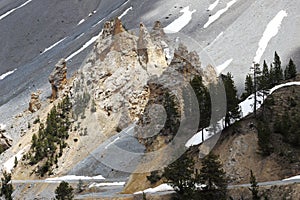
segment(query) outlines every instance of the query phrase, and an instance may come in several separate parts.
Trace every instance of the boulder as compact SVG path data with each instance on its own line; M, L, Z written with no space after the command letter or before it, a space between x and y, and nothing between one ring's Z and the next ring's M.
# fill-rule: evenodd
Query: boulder
M41 103L39 98L40 92L40 91L36 92L31 93L31 98L29 104L29 111L31 111L33 113L38 111L41 107Z
M49 81L51 85L52 89L51 99L53 100L57 98L58 96L58 91L63 89L67 82L67 71L66 62L64 58L62 58L55 66L54 70L52 72L49 77Z

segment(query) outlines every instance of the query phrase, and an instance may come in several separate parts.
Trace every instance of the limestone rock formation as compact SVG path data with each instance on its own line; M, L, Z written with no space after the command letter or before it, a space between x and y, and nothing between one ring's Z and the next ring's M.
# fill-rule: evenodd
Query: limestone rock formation
M0 153L1 153L7 149L12 146L12 139L5 134L6 131L4 127L0 126Z
M31 98L29 104L29 111L34 112L38 111L41 107L41 103L39 97L39 96L41 92L39 91L37 92L35 92L31 93Z
M65 59L62 58L55 66L54 70L52 72L49 77L49 81L51 85L52 89L51 99L53 100L57 98L58 96L58 92L63 89L67 82L67 69Z

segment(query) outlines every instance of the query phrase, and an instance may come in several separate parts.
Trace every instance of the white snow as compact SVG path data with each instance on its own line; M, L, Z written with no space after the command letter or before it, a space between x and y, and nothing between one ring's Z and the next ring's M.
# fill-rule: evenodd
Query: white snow
M180 17L176 19L170 24L166 27L164 29L165 32L168 33L174 33L178 32L183 28L191 21L192 17L192 14L197 11L196 10L192 10L192 11L189 10L189 6L188 6L184 8L179 12L183 13Z
M217 74L221 74L222 70L223 71L232 63L233 59L232 58L228 60L223 63L224 64L219 65L215 68L217 73Z
M118 137L115 139L107 145L105 146L105 150L106 149L120 139L120 137Z
M241 118L237 120L237 121L247 116L248 115L253 112L254 98L254 94L252 94L245 100L239 104L240 110L241 108ZM205 128L203 132L204 136L204 140L206 140L212 136L213 136L213 134L223 130L224 118L218 122L215 130L211 129L214 128L211 126L207 128ZM202 133L201 131L197 133L185 144L186 147L190 147L196 145L198 145L202 143ZM275 91L279 89L284 87L296 85L300 86L300 82L294 81L296 82L290 82L275 86L267 92L267 96L268 95L272 94ZM259 90L257 93L257 106L256 110L260 108L262 104L264 99L266 99L266 95L265 97L263 97L263 93Z
M59 44L64 40L67 38L64 38L62 39L50 46L51 47L45 48L45 50L40 54L43 54L48 51L50 50Z
M214 3L210 4L207 10L211 11L218 5L219 1L220 0L216 0Z
M5 171L9 173L11 173L12 169L14 168L15 162L15 157L16 157L18 161L22 159L23 155L27 150L30 146L26 146L15 155L8 159L3 165Z
M211 43L210 45L214 44L224 33L225 32L221 32Z
M217 133L223 130L224 126L225 117L224 119L219 120L216 125L215 127L211 126L204 129L203 131L204 141L208 139L214 135L214 133ZM188 141L185 145L187 147L189 147L201 144L203 142L202 139L202 131L201 131L197 133L190 139Z
M300 175L299 175L285 179L281 180L283 181L287 181L292 180L300 179Z
M171 185L166 184L162 184L154 188L150 188L143 191L135 192L134 194L149 193L163 192L168 191L174 191L173 187L169 186Z
M233 0L229 2L228 2L225 8L222 9L216 12L214 15L210 16L207 22L204 26L203 28L206 28L215 21L223 14L233 5L237 2L237 0Z
M133 9L132 5L131 7L130 7L123 12L118 18L120 19L124 17L129 11Z
M280 28L282 21L286 16L287 18L287 12L283 10L282 10L277 13L277 14L268 24L264 32L262 37L259 42L259 46L256 52L256 56L255 56L253 61L256 63L259 63L264 52L270 40L275 36L276 36Z
M2 15L0 16L0 20L4 19L6 17L18 9L19 9L23 7L32 1L33 0L29 0L27 1L21 5L8 11Z
M102 33L102 30L99 34L93 37L81 47L81 48L74 52L66 58L66 61L68 61L73 58L73 57L77 55L88 47L92 44L99 38Z
M84 21L85 23L85 19L83 19L79 21L77 25L79 25L83 23Z
M108 183L91 183L93 184L89 185L89 188L95 187L99 187L112 186L124 186L125 184L125 182L110 182L112 183L106 182Z
M5 130L6 129L6 125L1 123L0 124L0 130Z
M85 180L104 180L105 178L101 175L91 177L87 176L82 176L70 175L66 175L66 176L50 178L48 178L44 181L49 182L53 182L68 181Z
M14 73L17 69L13 69L15 70L9 71L1 75L0 76L0 80L2 80L8 76Z

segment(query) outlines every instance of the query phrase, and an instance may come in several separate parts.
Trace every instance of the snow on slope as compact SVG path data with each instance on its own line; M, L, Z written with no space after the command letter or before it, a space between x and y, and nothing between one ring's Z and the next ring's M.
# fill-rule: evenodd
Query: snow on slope
M192 14L197 11L196 10L192 10L192 11L189 10L189 6L188 6L184 8L179 12L183 13L180 17L175 20L170 24L166 27L164 29L165 32L168 33L174 33L178 32L183 28L191 21L192 17Z
M277 13L277 14L268 24L264 32L262 37L259 42L259 47L256 52L256 56L254 57L254 61L255 63L259 63L264 52L269 42L272 38L276 36L280 28L280 26L284 18L287 17L287 12L283 10L282 10Z
M77 25L79 25L83 23L84 21L85 23L85 19L83 19L79 21Z
M233 59L232 58L226 61L222 64L218 66L215 68L217 73L217 74L221 74L222 70L223 71L232 63Z
M93 37L81 47L81 48L74 52L65 59L67 61L68 61L73 58L73 57L77 55L81 52L83 51L96 41L101 35L102 34L102 30L99 34Z
M130 7L123 12L118 18L121 19L131 10L134 8L132 6Z
M33 0L29 0L27 1L21 5L8 11L2 15L0 16L0 20L4 19L6 17L15 11L23 7L32 1Z
M171 185L166 184L162 184L154 188L150 188L143 191L135 192L134 194L149 193L163 192L166 191L174 191L173 187L169 186Z
M209 5L208 9L206 10L211 11L218 5L218 4L220 0L216 0L216 1Z
M44 181L49 182L53 182L68 181L85 180L104 180L105 178L101 175L91 177L87 176L80 176L72 175L68 175L66 176L50 178L48 178Z
M25 147L21 150L15 155L8 159L3 165L5 171L9 173L11 173L12 169L14 168L15 162L15 158L17 158L17 161L21 160L23 156L23 155L30 147L29 145Z
M114 186L124 186L125 184L125 182L110 182L112 183L108 182L106 183L94 183L90 184L88 188L97 187Z
M239 104L239 105L241 109L241 119L245 117L253 112L254 97L254 93L245 100ZM203 132L204 136L204 140L206 140L211 137L215 133L219 132L223 130L224 118L217 123L217 129L213 130L211 126L207 128L205 128ZM201 144L203 142L202 139L202 133L201 131L197 133L184 145L187 147L189 147ZM300 86L300 82L294 81L296 82L290 82L275 86L268 92L268 95L272 94L275 91L281 88L296 85ZM257 105L257 109L258 109L262 106L263 101L266 97L264 98L262 92L257 92L257 100L258 104Z
M14 73L17 69L14 69L14 70L7 72L1 75L0 76L0 80L2 80L8 76Z
M40 54L43 54L48 51L50 50L59 44L67 38L64 38L62 39L50 46L51 47L45 48L45 50Z
M229 2L228 2L226 7L216 12L214 15L210 16L207 22L203 27L204 28L206 28L215 21L223 14L233 5L237 2L237 0L233 0Z
M281 180L283 181L287 181L292 180L300 179L300 175L299 175L285 179Z

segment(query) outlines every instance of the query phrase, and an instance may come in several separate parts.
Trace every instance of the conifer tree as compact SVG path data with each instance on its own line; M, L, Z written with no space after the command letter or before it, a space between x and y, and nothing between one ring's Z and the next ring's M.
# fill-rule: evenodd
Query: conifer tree
M208 127L210 123L211 109L211 102L210 95L208 90L204 85L202 81L202 77L200 76L196 76L192 79L191 84L191 85L196 95L199 107L200 116L199 121L198 130L202 130L202 139L204 139L204 137L203 132L204 128Z
M239 118L240 117L240 113L239 100L237 96L237 90L234 84L233 78L230 72L226 75L221 74L222 80L223 80L226 93L227 105L227 110L225 118L225 126L229 126L231 125L231 121Z
M249 96L254 93L254 88L252 76L249 73L246 77L245 82L245 92L242 94L241 99L242 100L244 100Z
M275 84L277 84L281 81L283 80L283 72L281 66L281 62L280 58L275 50L274 60L273 65L274 63L274 78Z
M3 174L3 178L1 178L1 183L2 181L1 188L1 196L3 196L4 194L5 199L8 200L12 200L13 187L11 183L11 174L8 173L4 171Z
M290 59L289 63L286 67L285 71L284 72L285 80L293 78L295 78L297 74L296 66L293 61L294 60Z
M174 162L172 163L164 169L163 177L165 177L170 185L171 185L180 196L181 199L190 199L193 195L195 188L195 182L193 176L192 178L194 171L194 161L185 153L178 159Z
M251 187L248 189L251 191L252 195L252 200L260 200L260 197L258 193L259 193L259 187L255 177L252 170L250 170L250 181Z
M260 78L259 88L262 89L266 89L270 88L269 82L270 76L270 75L267 63L265 62L267 61L264 61L262 73L262 76Z
M206 185L199 193L200 199L207 200L216 199L221 200L225 200L227 196L227 185L228 185L225 171L223 170L221 162L219 161L219 157L211 153L210 153L203 159L202 163L202 167L200 171L200 175L199 173L196 178L196 182L199 184L200 183Z
M74 197L73 190L72 186L68 185L70 184L64 181L62 181L56 189L55 191L56 197L55 195L56 200L72 200Z

